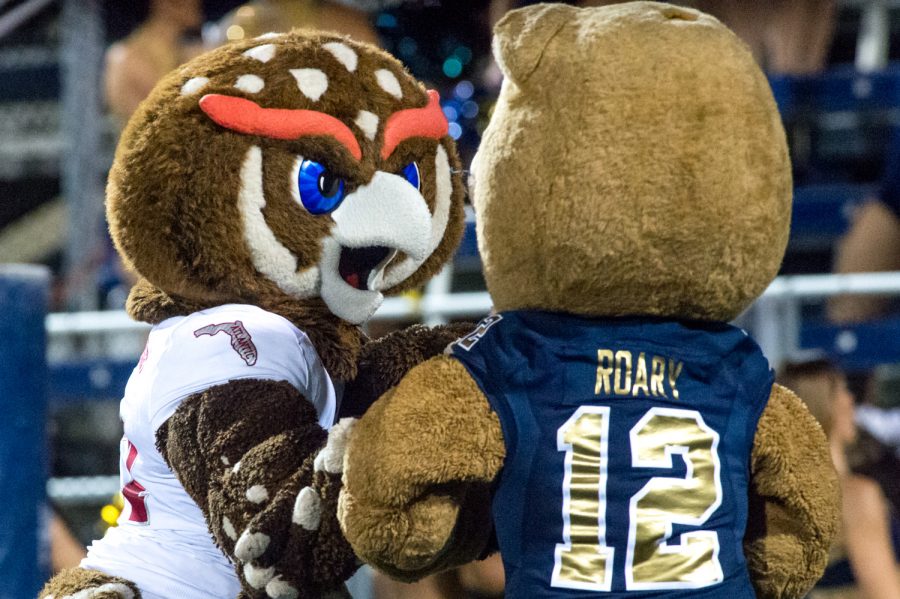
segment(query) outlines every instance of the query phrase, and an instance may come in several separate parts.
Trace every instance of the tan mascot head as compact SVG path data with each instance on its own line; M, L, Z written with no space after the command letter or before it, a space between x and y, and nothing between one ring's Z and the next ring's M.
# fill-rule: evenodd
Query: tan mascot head
M131 295L131 312L149 321L171 301L197 306L234 302L270 307L278 302L321 299L332 313L351 323L361 323L375 311L385 293L394 293L422 282L449 258L462 232L462 192L456 155L435 92L427 92L395 59L377 49L336 36L295 34L252 39L214 51L167 76L130 122L117 153L108 188L108 218L119 251L147 282Z
M693 10L649 1L586 9L544 3L509 12L496 26L494 51L506 80L472 168L479 246L496 311L446 352L412 369L391 393L383 395L355 426L346 456L339 518L357 555L393 575L408 580L476 558L496 545L504 562L507 595L514 597L610 596L709 597L803 597L823 570L838 517L837 484L822 430L795 395L777 384L761 348L740 329L727 324L763 291L779 269L787 241L791 206L791 174L784 132L766 79L743 44L716 19Z
M541 308L594 316L648 315L707 320L730 320L761 293L778 271L787 241L791 200L791 174L784 133L767 82L744 45L712 16L666 4L628 3L588 12L557 4L511 13L496 27L495 52L505 76L500 98L472 168L480 247L489 289L498 310Z

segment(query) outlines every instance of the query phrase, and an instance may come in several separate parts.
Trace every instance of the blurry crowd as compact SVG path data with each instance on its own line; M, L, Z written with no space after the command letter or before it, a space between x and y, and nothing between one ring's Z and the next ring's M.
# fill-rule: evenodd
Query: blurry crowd
M259 0L237 7L216 23L207 23L200 0L150 0L146 18L132 32L107 48L103 94L108 112L120 128L163 75L210 46L294 27L322 28L350 35L355 39L385 45L422 78L444 77L430 83L449 92L442 93L460 124L450 130L460 141L464 162L471 158L501 78L487 51L490 27L507 11L525 3L521 0L498 0L451 3L471 29L435 72L417 72L418 49L428 42L411 34L384 44L379 28L396 26L400 1ZM873 407L856 408L857 402L848 387L846 375L833 363L821 356L794 360L782 367L778 380L803 398L826 432L843 493L843 524L824 580L812 597L900 598L896 548L900 545L900 413ZM717 16L744 40L759 62L770 74L809 75L824 69L835 30L837 8L834 0L773 0L767 3L738 0L696 0L682 2ZM890 145L884 175L876 193L858 208L849 230L835 249L835 272L900 271L900 139ZM376 598L425 599L502 596L503 570L498 555L487 560L407 586L376 575L372 584ZM891 313L892 301L883 298L843 296L830 301L826 314L835 322L862 322ZM131 278L120 266L110 244L106 251L114 283L107 285L106 307L120 307ZM69 538L57 563L59 567L80 557L80 546ZM422 11L441 2L423 0L407 3ZM585 0L580 4L593 6L615 2ZM865 396L869 391L862 385L856 395ZM54 537L65 540L64 529ZM435 32L417 32L426 38Z

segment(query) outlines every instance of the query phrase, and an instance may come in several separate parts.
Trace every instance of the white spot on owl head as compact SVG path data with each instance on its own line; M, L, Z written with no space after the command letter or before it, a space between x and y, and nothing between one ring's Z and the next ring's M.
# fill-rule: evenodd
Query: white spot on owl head
M283 34L275 32L268 32L258 36L253 39L260 40L265 40L277 38L281 37Z
M388 93L398 99L402 99L402 90L398 80L394 73L386 69L380 69L375 72L375 76L380 87Z
M272 59L276 52L276 46L272 43L268 44L260 45L243 52L243 56L249 57L259 61L265 63Z
M308 98L313 101L318 101L328 88L328 79L326 74L318 69L305 68L301 69L290 69L290 72L296 80L300 91Z
M239 76L234 86L237 89L244 92L254 94L260 92L264 87L264 82L260 77L250 74Z
M358 57L355 51L345 44L340 42L330 42L322 45L323 48L330 53L351 73L356 70L358 62Z
M181 95L191 95L197 93L209 83L209 79L206 77L194 77L184 83L180 91Z
M368 111L360 110L354 122L363 132L366 137L371 140L374 140L377 133L379 122L378 116Z

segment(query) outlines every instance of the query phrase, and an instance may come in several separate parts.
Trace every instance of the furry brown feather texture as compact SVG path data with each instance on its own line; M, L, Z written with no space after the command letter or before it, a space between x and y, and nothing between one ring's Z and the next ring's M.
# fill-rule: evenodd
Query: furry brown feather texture
M414 325L369 342L363 346L359 356L357 376L346 387L346 398L341 407L341 417L360 417L376 399L396 385L411 368L443 352L449 344L471 332L474 325L470 323L455 323L431 328L422 325Z
M240 187L240 165L250 145L261 143L259 138L223 130L197 109L199 95L217 93L250 99L265 107L308 109L339 116L352 125L362 107L376 116L381 124L396 110L422 106L428 101L424 90L393 57L375 48L333 35L308 32L279 39L279 51L264 65L242 55L262 42L250 39L199 57L164 78L130 121L118 147L107 190L107 212L111 232L122 257L150 283L170 295L201 303L251 303L267 309L268 303L285 299L285 292L255 270L241 231L241 222L233 196ZM293 200L284 182L290 178L290 157L300 154L330 161L353 185L366 182L378 168L394 172L411 153L423 157L421 140L409 139L383 164L379 152L384 133L383 125L373 140L358 135L364 158L357 164L334 142L323 136L294 141L266 140L264 184L268 204L279 209L267 211L268 224L282 243L297 255L299 269L316 262L322 249L318 242L329 222L305 213ZM461 176L451 177L453 200L445 236L426 262L410 277L390 290L391 294L420 285L450 258L464 230ZM298 62L327 75L328 91L316 103L299 94L289 72ZM318 47L329 42L342 42L355 50L359 60L353 73ZM270 82L257 95L234 89L235 78L244 72L262 72ZM401 100L385 93L374 78L356 75L385 69L393 73L403 94ZM210 79L199 94L184 94L180 91L185 83L198 75ZM451 169L459 173L459 162L450 136L439 142L447 152ZM433 202L433 194L426 193L435 176L428 160L420 160L427 200ZM429 151L433 157L436 144L430 141ZM204 151L196 151L196 144L202 144Z
M313 407L287 382L241 380L209 389L186 400L175 414L157 433L158 448L188 492L204 513L218 545L228 555L235 556L237 536L247 531L266 534L269 539L266 551L254 559L256 567L277 567L282 571L303 573L300 589L317 589L316 593L336 588L359 567L354 554L340 533L335 516L340 477L314 471L313 459L324 444L326 434L316 423ZM284 527L283 523L291 521L296 496L302 487L314 487L334 504L322 508L323 517L316 530L311 531L299 526ZM247 491L253 486L262 486L272 499L267 505L248 501ZM256 592L245 584L245 593ZM222 467L225 462L239 467ZM240 578L242 564L237 566Z

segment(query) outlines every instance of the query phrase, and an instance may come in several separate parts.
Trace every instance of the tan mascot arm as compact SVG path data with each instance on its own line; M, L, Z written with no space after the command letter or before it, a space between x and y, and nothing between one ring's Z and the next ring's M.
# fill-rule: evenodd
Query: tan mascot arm
M823 431L800 399L788 389L775 384L767 407L760 420L752 452L750 510L744 544L744 549L757 593L761 597L799 597L809 590L818 579L825 566L831 541L836 534L839 521L839 489L834 468L829 460L822 459L827 453L827 446Z
M425 575L474 560L487 549L492 529L490 486L502 467L505 450L499 422L481 391L459 362L446 356L438 356L411 370L401 383L377 402L353 428L345 460L345 491L341 496L341 521L349 540L361 558L401 580L417 580Z

